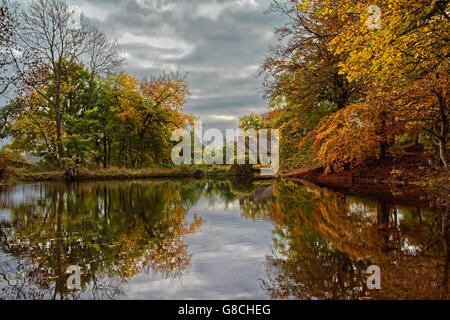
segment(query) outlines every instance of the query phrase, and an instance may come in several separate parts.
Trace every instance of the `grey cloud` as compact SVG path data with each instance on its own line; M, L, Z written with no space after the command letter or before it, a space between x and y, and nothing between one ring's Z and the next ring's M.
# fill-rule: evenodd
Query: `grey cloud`
M282 17L275 15L263 15L271 0L129 0L125 1L111 0L79 0L79 4L87 16L94 21L110 36L118 39L128 58L127 72L138 78L158 73L165 68L179 68L187 74L193 96L185 106L185 112L207 119L206 127L216 127L222 130L230 126L236 127L237 121L227 121L224 117L214 120L213 116L233 116L237 118L252 112L262 112L266 110L267 102L262 99L261 80L254 77L258 65L262 62L269 45L275 43L275 37L271 32L275 26L281 26L284 21Z

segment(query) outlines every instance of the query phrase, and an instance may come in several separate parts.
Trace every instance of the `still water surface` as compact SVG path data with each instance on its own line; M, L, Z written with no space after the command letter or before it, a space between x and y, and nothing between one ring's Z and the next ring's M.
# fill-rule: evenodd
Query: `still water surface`
M448 299L448 237L442 229L442 215L429 210L425 204L411 202L401 203L390 197L362 197L318 187L305 182L277 182L273 184L235 185L229 182L185 181L124 181L118 182L51 183L25 184L3 189L0 194L0 299L424 299ZM367 285L367 267L375 264L381 268L381 290L368 290ZM68 289L67 284L69 265L82 267L81 289Z

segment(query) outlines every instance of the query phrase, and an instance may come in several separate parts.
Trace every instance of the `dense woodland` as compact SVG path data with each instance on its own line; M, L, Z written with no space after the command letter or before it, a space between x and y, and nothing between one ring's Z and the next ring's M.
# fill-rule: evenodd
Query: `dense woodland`
M240 124L241 129L280 128L282 133L280 162L282 170L324 168L325 173L363 165L369 162L401 159L406 154L412 155L415 165L432 167L442 173L448 169L449 113L449 1L382 0L376 3L379 9L379 25L374 27L376 9L367 10L374 1L358 0L310 0L289 1L273 0L268 11L285 14L288 22L277 29L278 43L274 43L259 71L270 106L269 112L242 117ZM7 0L1 0L0 23L0 90L2 100L0 136L11 140L1 157L18 161L24 154L36 156L46 168L60 168L77 166L142 168L171 165L170 153L174 143L170 139L172 130L187 126L194 118L183 113L182 108L189 93L187 78L181 73L166 72L140 81L124 72L124 59L117 44L82 16L79 23L72 23L76 17L64 0L32 0L23 10Z
M271 48L271 53L260 68L260 73L264 78L265 93L271 102L270 110L263 114L252 114L241 119L241 128L281 128L282 133L280 162L284 170L302 167L324 167L326 172L364 164L372 159L382 162L389 158L399 158L410 150L415 151L416 164L432 166L444 172L448 168L449 116L449 14L449 1L386 0L382 1L344 0L281 1L275 0L268 12L284 13L289 22L276 30L280 42ZM367 9L374 4L378 5L381 14L379 28L370 27L375 21L375 12Z

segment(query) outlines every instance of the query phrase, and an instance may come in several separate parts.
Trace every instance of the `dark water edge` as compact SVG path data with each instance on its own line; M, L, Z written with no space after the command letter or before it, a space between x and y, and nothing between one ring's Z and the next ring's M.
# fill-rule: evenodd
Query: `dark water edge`
M448 299L448 243L448 209L441 204L433 205L427 195L417 190L413 192L377 186L359 186L349 189L319 187L311 183L295 180L247 182L248 181L158 180L30 183L3 188L0 193L0 298L7 299L317 299ZM66 269L74 264L83 268L80 289L68 289ZM367 267L378 265L381 271L381 290L370 290L367 286Z

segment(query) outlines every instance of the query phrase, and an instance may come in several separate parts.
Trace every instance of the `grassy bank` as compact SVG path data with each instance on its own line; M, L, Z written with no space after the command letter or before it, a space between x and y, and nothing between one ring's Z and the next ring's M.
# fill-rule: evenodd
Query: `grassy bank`
M92 169L82 168L78 169L75 175L68 175L65 171L59 170L44 170L36 168L26 169L15 169L15 176L11 182L14 183L42 181L71 181L110 180L148 179L165 178L198 178L225 179L234 174L228 166L197 167L183 166L182 167L166 168L155 168L133 169L122 168Z

